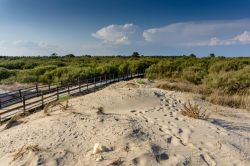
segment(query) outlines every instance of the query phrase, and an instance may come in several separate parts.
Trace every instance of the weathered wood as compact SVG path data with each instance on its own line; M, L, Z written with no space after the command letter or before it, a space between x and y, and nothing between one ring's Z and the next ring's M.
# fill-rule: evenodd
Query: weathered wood
M26 105L25 96L22 97L23 107L24 112L26 109Z
M41 100L42 110L44 107L44 97L42 92L41 94Z
M58 90L56 92L57 96L57 100L59 100L59 90L58 85L56 89Z
M87 78L87 92L88 90L88 86L89 82L88 84L89 80Z
M38 84L34 85L36 86L36 91L38 94L39 89L38 88Z
M105 84L107 87L107 75L105 73Z
M22 90L20 88L19 92L19 96L22 97Z
M78 80L78 84L79 92L81 92L81 88L80 79L79 76L77 82Z

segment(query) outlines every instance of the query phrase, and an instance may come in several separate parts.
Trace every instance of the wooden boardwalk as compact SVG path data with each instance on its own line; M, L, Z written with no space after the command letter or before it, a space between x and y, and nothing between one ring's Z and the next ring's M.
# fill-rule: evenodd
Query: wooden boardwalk
M0 94L0 123L9 119L18 113L25 113L23 114L29 113L35 110L43 109L45 105L58 100L63 97L73 95L82 95L93 92L112 83L119 81L132 79L138 77L143 77L145 72L137 72L135 73L127 73L122 75L116 74L108 74L94 77L85 79L80 79L80 78L73 80L61 82L60 86L58 85L47 85L39 86L37 85L33 87L25 89L21 89L17 91L9 92L4 94Z

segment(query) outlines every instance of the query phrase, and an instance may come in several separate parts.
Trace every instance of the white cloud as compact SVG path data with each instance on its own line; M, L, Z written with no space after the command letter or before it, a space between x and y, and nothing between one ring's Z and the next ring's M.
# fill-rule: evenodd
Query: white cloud
M236 36L233 40L237 41L243 44L249 44L250 42L250 32L246 31L241 34Z
M239 45L246 44L250 44L250 32L246 31L243 32L243 33L236 36L232 38L228 39L219 39L218 37L214 37L209 40L210 41L199 42L191 44L191 45L200 46L221 46L234 45L238 44Z
M241 43L249 43L250 33L249 35L250 27L250 20L233 20L231 21L219 21L197 22L187 22L171 24L163 27L155 28L148 29L143 31L143 36L146 41L150 43L157 43L162 45L171 46L180 46L203 45L208 45L212 46L217 45L231 45L236 43L240 44ZM230 40L222 40L219 38L227 38ZM242 33L240 32L244 32L243 34L236 36L236 34Z
M92 34L92 36L98 39L104 40L103 41L104 43L117 44L122 44L120 45L126 44L130 44L131 41L135 36L138 30L138 27L132 24L116 25L113 24L102 28L95 33Z
M0 46L3 47L9 47L24 48L51 48L55 47L53 48L57 47L56 45L52 45L44 42L36 42L25 40L17 40L15 41L8 42L6 41L0 41Z
M49 55L53 52L57 52L61 54L62 50L59 46L50 44L43 42L37 42L25 40L17 40L15 41L0 41L0 55L32 55L36 54L45 55Z

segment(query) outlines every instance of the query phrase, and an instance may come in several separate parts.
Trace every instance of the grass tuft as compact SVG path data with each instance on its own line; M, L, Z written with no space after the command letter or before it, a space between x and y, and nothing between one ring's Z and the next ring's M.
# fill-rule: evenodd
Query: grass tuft
M146 83L144 80L140 79L136 81L139 85L140 84L145 85Z
M102 107L98 107L97 110L97 112L95 112L99 115L104 115L105 113L104 112L104 108Z
M15 114L6 124L4 128L4 130L6 130L21 123L23 122L19 120L21 117L21 115L19 114Z
M23 156L27 151L37 152L41 150L40 149L38 145L31 145L27 146L25 145L21 147L13 156L13 161L14 161L19 158Z
M50 110L55 107L58 106L59 106L62 111L67 111L69 108L69 101L67 100L65 101L65 105L61 102L64 102L64 99L63 101L59 100L60 101L53 102L46 105L44 109L44 113L46 116L50 116Z
M192 105L189 100L188 103L189 104L184 104L183 107L182 111L181 109L181 114L185 116L186 116L196 119L200 119L204 120L208 119L208 114L207 116L206 111L202 111L202 109L203 108L199 107L200 106L196 104Z

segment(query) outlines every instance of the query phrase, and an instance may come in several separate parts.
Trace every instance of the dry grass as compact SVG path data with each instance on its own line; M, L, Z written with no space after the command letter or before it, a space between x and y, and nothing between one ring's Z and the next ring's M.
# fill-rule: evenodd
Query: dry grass
M15 114L6 124L4 128L4 130L8 129L21 123L23 122L19 120L21 117L21 115L19 114Z
M104 112L104 108L102 107L98 107L97 110L97 112L95 112L99 115L104 115L105 113Z
M40 149L38 145L28 145L30 146L25 145L21 147L13 156L13 161L14 161L19 158L23 156L27 151L37 152L41 150Z
M122 88L138 88L139 86L135 83L131 82L127 82L120 87Z
M183 107L182 111L181 109L181 114L185 116L191 117L192 118L205 120L208 119L208 114L207 116L206 111L202 111L202 109L203 108L199 107L200 106L196 104L192 105L189 100L188 103L189 104L184 104Z
M205 86L190 84L191 83L177 82L160 81L156 84L156 87L161 89L172 90L184 92L190 92L200 94L207 95L213 92L209 89L204 87Z
M46 116L50 116L51 109L57 106L63 111L65 111L69 109L69 101L67 100L66 99L65 104L64 106L63 101L58 101L47 104L44 108L44 113Z
M229 95L217 92L216 92L206 97L206 100L210 102L215 104L228 106L236 108L241 108L246 109L250 111L250 95L247 93L241 94Z
M188 83L179 82L175 82L171 83L167 81L159 81L156 85L157 88L161 88L162 89L179 91L184 92L189 92L197 94L201 94L203 99L212 103L215 104L226 106L230 106L230 107L246 109L250 111L250 91L247 91L239 93L233 95L229 95L223 92L221 92L218 90L212 90L200 85L196 85Z

